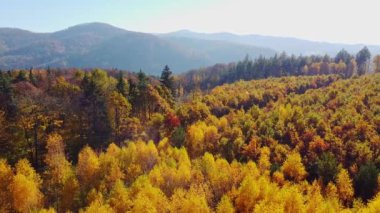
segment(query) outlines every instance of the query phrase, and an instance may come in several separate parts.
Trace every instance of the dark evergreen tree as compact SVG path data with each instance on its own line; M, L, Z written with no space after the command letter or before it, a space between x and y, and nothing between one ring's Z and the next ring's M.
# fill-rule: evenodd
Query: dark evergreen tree
M31 83L35 86L37 85L37 79L33 72L33 68L30 68L29 73L29 79Z
M127 90L128 92L127 84L124 79L123 73L124 72L120 71L118 77L118 81L116 87L119 93L123 95L125 98L127 95Z
M7 75L0 71L0 94L8 94L10 93L12 89L11 88L11 80L9 76L10 75Z
M184 144L185 140L186 132L184 128L180 126L181 127L177 127L174 131L171 137L172 145L176 147L182 147Z
M175 96L174 78L172 75L172 73L168 65L165 65L165 66L162 72L161 76L160 81L164 86L170 90L173 96Z
M87 97L91 94L93 89L94 89L93 87L95 86L92 81L92 84L89 76L88 73L86 73L81 82L81 87L83 90L85 98L86 97Z
M83 96L81 100L81 105L83 109L83 118L86 125L83 125L85 136L84 138L87 139L88 144L95 148L103 148L107 146L107 145L111 130L110 125L106 111L106 101L104 96L104 92L97 84L94 79L94 72L92 76L86 74L81 82L81 86L83 90Z
M13 90L11 84L11 79L10 75L0 72L0 109L4 111L8 117L13 117L16 112L16 107L13 100Z
M136 99L138 95L138 91L136 83L131 79L129 77L128 82L129 87L128 90L128 101L133 104L134 104Z
M143 118L147 118L148 100L147 95L148 79L145 73L141 70L140 70L137 77L138 77L137 89L136 92L137 92L136 97L133 103L133 106L135 106L135 112L139 113Z
M138 89L141 90L145 90L147 86L148 82L148 79L145 73L141 70L140 70L138 74Z
M350 54L344 49L343 49L339 51L335 57L334 61L336 62L334 63L340 63L338 62L342 61L347 64L350 62L351 58L352 58L354 57Z
M368 73L370 58L371 58L371 54L367 47L365 47L359 51L356 56L356 60L358 68L358 75L364 75L367 71Z
M323 153L319 160L317 161L318 171L317 170L318 175L322 180L325 185L327 185L330 181L334 181L337 174L338 174L339 170L338 164L333 154L329 152L330 153Z
M360 196L365 200L367 200L371 198L375 195L377 187L378 186L377 179L379 172L379 171L373 162L369 162L364 165L361 166L359 171L355 179L355 190L356 194Z
M23 81L26 81L27 79L26 74L25 72L21 70L22 71L19 71L17 76L16 77L13 82L16 83Z

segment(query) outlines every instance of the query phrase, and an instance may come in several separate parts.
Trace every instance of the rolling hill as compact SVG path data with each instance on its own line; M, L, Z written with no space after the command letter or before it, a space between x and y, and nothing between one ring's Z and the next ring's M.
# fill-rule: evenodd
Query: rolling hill
M354 45L316 42L292 38L255 35L237 35L229 33L197 33L186 30L163 34L152 34L129 31L102 23L89 23L77 25L60 31L50 33L36 33L20 29L6 28L0 28L0 70L36 67L68 67L91 68L97 67L109 69L116 68L133 71L143 70L149 74L158 75L167 63L176 74L193 69L210 66L219 63L227 63L240 60L248 54L252 59L261 55L268 57L283 51L294 55L327 54L333 56L343 48L352 53L359 51L364 45ZM380 54L380 46L368 46L372 54Z
M103 23L91 23L74 26L64 30L52 33L35 33L18 29L4 28L0 28L0 69L7 69L37 67L77 67L88 68L93 67L126 69L133 71L143 70L150 74L160 74L162 67L168 63L174 72L182 72L194 68L211 65L217 63L225 63L238 60L249 54L252 58L261 55L269 56L275 54L275 51L267 48L258 47L225 41L208 41L201 39L179 38L164 38L151 34L128 31Z

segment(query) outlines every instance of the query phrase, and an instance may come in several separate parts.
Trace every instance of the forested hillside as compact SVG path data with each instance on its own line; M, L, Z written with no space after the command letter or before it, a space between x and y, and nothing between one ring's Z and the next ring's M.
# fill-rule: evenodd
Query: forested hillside
M19 70L0 73L0 201L0 212L240 212L376 212L380 207L380 169L380 74L365 74L366 70L348 75L341 72L318 72L303 76L281 77L237 82L216 87L207 93L197 89L186 96L182 96L180 78L173 77L169 67L165 67L160 78L148 77L142 71L134 74L96 69L85 72L79 69L59 70ZM368 58L363 56L363 60L368 64Z
M327 55L323 56L317 55L303 56L287 55L285 52L271 57L266 57L262 56L251 60L247 55L244 60L235 63L225 64L217 64L213 66L189 71L180 75L181 83L184 87L184 91L191 91L195 89L208 90L225 83L231 83L240 80L244 80L261 79L269 77L294 76L307 75L319 75L336 74L346 78L356 75L363 75L371 70L371 53L367 47L363 47L356 55L351 54L344 49L338 52L334 58ZM373 62L375 70L380 68L380 56L375 56Z
M215 33L201 33L193 32L189 30L182 30L162 35L164 37L190 38L194 39L209 40L225 41L248 45L252 45L260 47L270 48L278 52L286 51L288 53L298 55L309 55L313 54L322 55L326 54L333 55L337 53L340 49L345 49L351 53L357 52L362 48L362 44L348 44L338 43L320 42L301 39L289 37L269 36L253 34L243 35L239 35L232 33L227 32ZM380 54L380 46L370 45L369 49L376 54Z

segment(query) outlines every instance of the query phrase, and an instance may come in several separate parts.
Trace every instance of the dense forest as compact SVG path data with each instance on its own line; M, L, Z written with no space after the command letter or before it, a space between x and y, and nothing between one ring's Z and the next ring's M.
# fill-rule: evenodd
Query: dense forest
M342 50L335 58L323 57L289 57L284 54L270 58L260 58L254 61L248 59L214 73L203 71L181 76L173 76L168 66L164 68L160 77L150 77L141 71L134 74L116 71L67 69L45 69L16 70L0 73L0 212L293 212L376 212L380 207L380 134L380 57L375 57L372 68L378 73L368 73L371 55L365 47L355 57ZM212 76L219 79L209 81Z
M371 60L371 54L366 46L355 55L353 55L343 49L337 53L336 57L314 55L308 56L298 56L293 55L289 56L285 53L266 58L262 56L252 60L247 56L244 60L237 63L223 64L217 64L211 67L194 70L188 72L180 75L181 83L184 87L184 91L191 91L195 89L208 90L225 83L231 83L240 80L246 80L259 79L271 77L310 75L333 74L341 75L343 77L348 78L354 75L362 75L368 72L371 67L370 58ZM380 59L378 55L374 60L374 64L379 70L380 64Z

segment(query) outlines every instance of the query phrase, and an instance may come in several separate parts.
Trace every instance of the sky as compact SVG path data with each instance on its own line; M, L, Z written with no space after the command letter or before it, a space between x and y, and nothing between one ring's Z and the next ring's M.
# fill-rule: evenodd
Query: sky
M0 0L0 27L20 28L36 32L51 32L63 29L77 24L93 22L102 22L133 31L157 33L163 33L186 29L198 32L229 32L239 34L254 34L301 38L316 41L321 41L345 43L375 44L380 45L380 25L375 21L379 19L379 0L256 0Z

